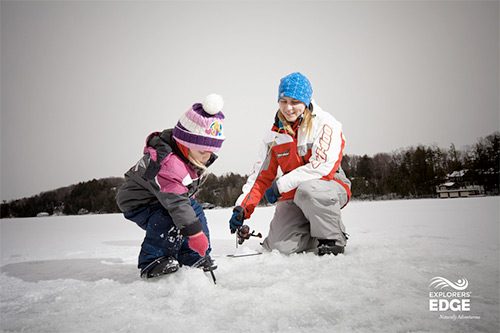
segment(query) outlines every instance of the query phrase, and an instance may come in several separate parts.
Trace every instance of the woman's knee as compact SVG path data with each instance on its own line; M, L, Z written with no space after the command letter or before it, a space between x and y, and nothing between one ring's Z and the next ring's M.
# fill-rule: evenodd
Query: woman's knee
M296 193L294 199L295 204L300 207L304 204L308 204L313 200L330 204L339 200L338 192L336 191L336 187L328 181L320 180L314 180L301 183L297 188Z
M315 193L314 188L311 182L303 182L297 187L294 199L295 204L302 202L309 202L313 197L314 199Z

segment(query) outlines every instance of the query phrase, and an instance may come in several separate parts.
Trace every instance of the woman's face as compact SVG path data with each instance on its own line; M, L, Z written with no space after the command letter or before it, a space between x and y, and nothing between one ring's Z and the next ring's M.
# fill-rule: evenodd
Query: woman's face
M190 149L189 152L192 158L199 162L203 164L206 164L210 158L211 156L211 152L209 151L204 151L192 149Z
M280 111L285 118L288 122L293 123L303 114L307 106L302 102L292 98L284 97L279 100L279 107Z

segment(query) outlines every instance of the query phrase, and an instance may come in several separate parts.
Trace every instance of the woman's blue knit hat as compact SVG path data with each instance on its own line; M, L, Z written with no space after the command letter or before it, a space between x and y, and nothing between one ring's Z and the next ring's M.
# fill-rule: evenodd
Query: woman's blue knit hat
M286 97L292 98L302 102L308 107L311 101L313 90L310 81L302 74L297 71L282 78L280 82L279 89L278 102L281 98Z

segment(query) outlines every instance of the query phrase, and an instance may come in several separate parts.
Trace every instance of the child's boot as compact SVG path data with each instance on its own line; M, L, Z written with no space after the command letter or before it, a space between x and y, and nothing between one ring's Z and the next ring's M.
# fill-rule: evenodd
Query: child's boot
M157 277L159 276L176 272L179 268L179 263L175 258L171 257L161 257L156 259L141 270L141 278L146 279Z

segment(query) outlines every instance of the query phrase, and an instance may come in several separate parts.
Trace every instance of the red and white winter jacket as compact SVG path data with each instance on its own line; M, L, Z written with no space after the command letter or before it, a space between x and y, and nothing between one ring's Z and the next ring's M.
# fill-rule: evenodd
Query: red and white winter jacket
M243 187L243 193L237 200L235 205L243 207L245 211L245 219L249 218L267 190L279 174L283 174L276 182L281 196L280 200L288 200L293 199L296 189L301 183L309 180L318 179L338 182L345 190L349 199L351 195L350 187L351 183L341 168L341 162L345 145L345 140L342 130L342 125L330 114L324 111L312 100L312 109L313 113L312 128L308 136L305 126L300 126L297 130L294 138L276 123L264 139L259 157L246 183Z

